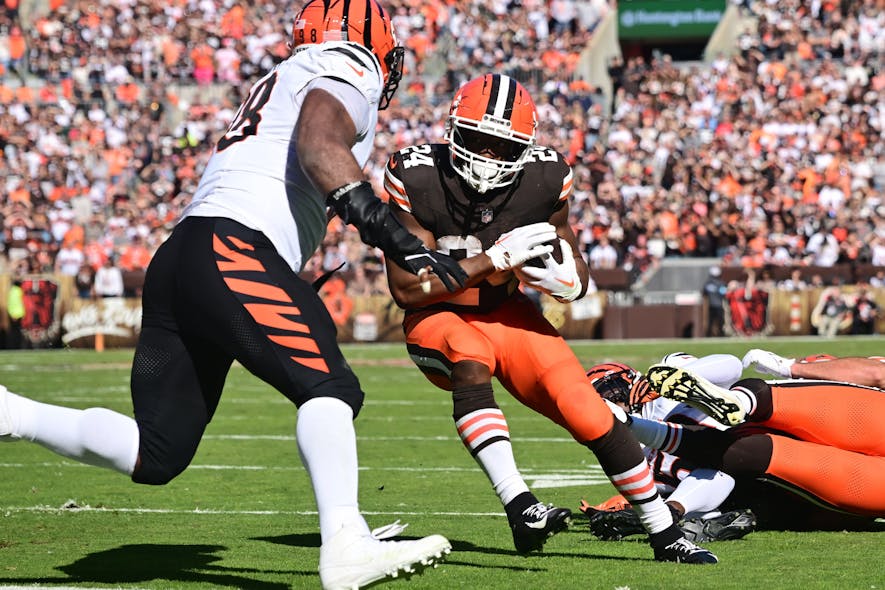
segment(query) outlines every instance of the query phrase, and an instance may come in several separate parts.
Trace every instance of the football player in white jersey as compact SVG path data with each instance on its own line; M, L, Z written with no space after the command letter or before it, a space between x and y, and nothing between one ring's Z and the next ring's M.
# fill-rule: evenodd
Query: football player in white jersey
M705 542L740 538L752 531L755 525L755 517L750 511L739 509L722 512L718 509L728 498L735 486L735 481L730 475L708 467L696 465L663 449L643 445L643 451L654 475L656 486L689 539L696 542ZM636 370L620 363L606 363L589 369L588 377L603 397L631 414L631 426L644 420L702 425L709 428L724 429L723 425L696 408L662 397L651 391L645 378ZM602 539L614 540L643 532L637 516L622 497L615 497L594 507L583 501L580 509L589 517L591 533ZM732 355L714 354L699 358L684 352L668 354L662 362L674 366L686 367L725 387L740 379L742 370L741 361Z
M135 418L100 408L80 410L42 404L0 388L0 440L28 439L69 458L119 471L144 484L166 484L188 467L218 403L228 371L234 359L297 405L296 445L311 479L318 508L322 543L318 568L324 589L357 588L432 564L450 551L450 543L439 534L412 541L385 541L372 534L357 505L358 465L353 421L362 406L364 393L337 346L335 325L313 287L296 275L323 239L329 211L357 227L364 242L382 249L390 260L412 273L416 284L439 280L448 288L458 288L466 276L453 259L427 249L419 239L405 230L365 180L363 169L372 149L378 110L388 105L400 79L403 48L397 45L388 13L374 0L309 0L293 23L292 55L265 75L252 88L208 164L195 195L169 239L159 248L147 272L143 296L143 323L130 375Z
M753 509L763 528L798 530L874 530L874 519L885 515L885 504L881 491L885 485L883 427L879 418L885 409L885 398L879 388L847 382L822 379L793 379L770 381L755 378L723 379L722 364L700 362L711 357L685 364L669 357L648 370L647 384L661 395L692 406L715 418L722 425L712 428L667 418L667 422L626 414L619 408L612 408L645 445L674 454L698 466L717 469L732 476L737 484L729 499ZM740 375L744 363L773 370L767 351L757 351L742 363L730 355L715 355L729 360L729 373ZM862 365L882 364L875 357ZM823 365L836 360L820 361L807 363Z

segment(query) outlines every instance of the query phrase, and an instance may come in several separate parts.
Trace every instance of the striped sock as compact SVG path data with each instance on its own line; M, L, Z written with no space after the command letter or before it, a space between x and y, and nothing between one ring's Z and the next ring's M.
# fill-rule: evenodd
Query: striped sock
M455 422L458 433L464 445L487 475L495 491L505 506L517 496L529 490L517 468L513 454L507 423L503 413L497 408L483 408L466 414Z
M642 463L624 472L610 476L611 482L636 511L643 525L650 534L658 533L667 529L673 524L672 514L659 495L650 468L644 460Z

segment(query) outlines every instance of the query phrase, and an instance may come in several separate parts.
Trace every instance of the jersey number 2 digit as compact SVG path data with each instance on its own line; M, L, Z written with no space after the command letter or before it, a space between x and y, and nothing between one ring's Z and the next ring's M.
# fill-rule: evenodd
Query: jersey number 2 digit
M257 82L252 88L248 97L241 106L223 137L219 140L217 150L222 151L231 145L257 133L257 128L261 120L260 110L268 101L277 77L275 72Z

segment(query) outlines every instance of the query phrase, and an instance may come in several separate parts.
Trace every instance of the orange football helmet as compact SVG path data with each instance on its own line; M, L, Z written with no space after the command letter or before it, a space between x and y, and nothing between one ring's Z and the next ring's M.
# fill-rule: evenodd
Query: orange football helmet
M614 403L621 403L627 406L629 412L637 412L642 404L659 397L659 393L651 390L648 380L638 371L622 363L613 362L600 364L589 369L587 373L588 378L601 397Z
M451 163L457 173L474 189L480 193L511 184L528 161L530 149L536 142L535 134L538 120L537 109L527 90L513 78L499 74L487 74L470 81L460 88L453 100L446 123L445 137L449 144Z
M384 82L379 110L387 107L402 77L402 69L404 48L398 45L389 15L376 0L309 0L295 19L291 46L293 50L303 45L321 43L328 41L349 41L361 44L369 50L379 62Z

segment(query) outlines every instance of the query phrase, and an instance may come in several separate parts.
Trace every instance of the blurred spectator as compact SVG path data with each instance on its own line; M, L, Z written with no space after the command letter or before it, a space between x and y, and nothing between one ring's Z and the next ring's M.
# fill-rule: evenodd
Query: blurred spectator
M801 291L807 288L809 286L802 277L802 271L800 268L796 268L791 271L790 277L782 281L778 284L778 288L787 291Z
M320 294L336 326L340 327L346 325L350 320L351 313L354 305L353 301L346 292L346 285L343 279L337 275L333 275L325 283L320 290Z
M842 330L848 327L851 321L851 310L845 298L837 287L829 287L822 292L820 299L812 314L812 323L816 325L819 335L830 338L835 336Z
M879 307L874 298L865 287L861 287L858 291L851 310L852 316L852 322L851 333L857 335L863 334L868 335L874 334L879 313Z
M152 255L145 245L142 237L138 235L134 235L129 243L125 243L120 249L117 265L122 271L146 271Z
M58 251L55 258L55 272L68 276L76 276L85 262L85 257L81 248L73 244L64 244Z
M606 232L599 236L597 243L591 248L587 257L588 259L590 268L595 269L609 269L616 268L619 260L619 256L617 251L611 244Z
M91 265L85 263L80 266L75 277L75 284L78 296L83 299L89 299L93 297L94 293L94 283L96 271Z
M702 288L702 294L706 303L708 314L707 322L706 336L711 337L720 337L725 335L724 329L725 313L725 296L727 291L727 287L721 276L721 268L717 266L712 266L709 270L707 279Z
M6 307L9 325L6 336L6 348L11 349L20 349L23 345L22 320L25 314L25 305L21 279L17 277L12 282L8 291Z
M120 268L115 265L113 258L110 257L105 260L103 264L95 273L93 290L96 296L105 298L114 297L122 297L124 293L124 287L123 276Z

